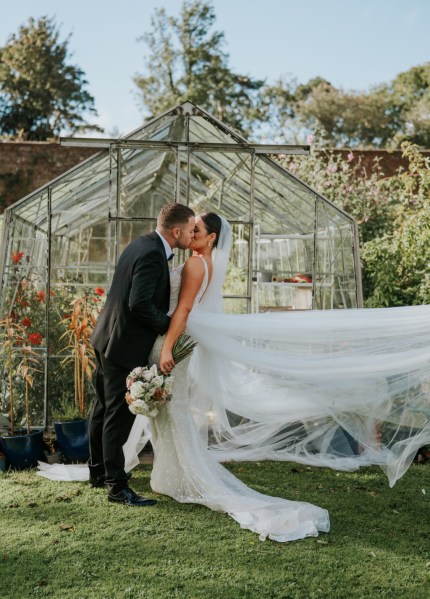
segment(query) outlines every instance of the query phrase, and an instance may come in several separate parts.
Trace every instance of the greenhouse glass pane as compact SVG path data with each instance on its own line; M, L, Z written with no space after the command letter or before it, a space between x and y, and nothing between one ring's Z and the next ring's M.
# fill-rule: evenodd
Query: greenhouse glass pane
M255 238L254 249L254 274L260 282L282 282L287 283L293 278L299 275L305 275L312 278L314 251L314 236L312 233L307 235L291 234L260 234L258 225Z
M307 188L287 172L280 169L268 159L259 155L256 160L255 179L255 189L254 220L261 225L261 233L297 233L306 234L314 230L315 212L315 193Z
M316 248L316 283L315 304L319 309L338 308L351 308L357 306L355 268L353 254L354 232L353 223L326 202L318 201L318 230Z
M238 138L228 131L221 128L216 124L211 122L206 118L201 116L192 116L189 120L189 142L222 143L234 143L238 141Z
M190 175L189 204L197 213L208 211L218 212L229 220L243 220L249 223L251 208L251 154L246 152L203 152L195 151L190 154Z
M134 240L140 236L147 234L155 230L156 226L156 220L151 221L118 222L118 233L119 237L118 241L119 245L119 255L121 255L122 251Z
M37 228L43 233L47 233L48 199L48 194L46 189L30 197L24 202L18 204L13 210L14 217L21 219L22 223L27 223L29 227Z
M167 141L186 141L187 137L187 118L179 115L167 115L157 119L153 122L144 126L131 134L126 136L125 139L136 140Z
M121 151L121 159L120 168L121 176L120 185L119 216L124 217L139 217L156 218L160 210L164 205L175 201L176 172L176 152L147 149L127 149Z
M61 181L53 185L51 203L52 225L57 234L68 234L71 230L74 234L82 226L87 226L106 218L108 214L111 189L110 182L110 163L109 154L104 154L84 167L66 175Z
M296 287L286 283L268 283L255 283L255 287L253 296L252 309L253 312L263 312L284 311L293 310L296 302Z
M70 180L68 174L62 183L52 188L51 235L51 277L53 286L66 282L84 286L102 284L106 279L107 218L109 213L109 195L111 191L109 176L109 156L105 155L92 163L93 170L92 175L87 168L78 170Z
M108 256L108 230L107 222L89 227L82 226L77 233L67 236L53 232L51 240L51 285L53 286L72 281L83 284L104 284L106 280L106 275Z
M24 219L18 214L12 214L7 233L7 240L5 262L5 269L3 275L4 286L2 292L9 298L5 301L13 311L19 302L29 301L34 299L33 295L36 291L45 290L47 269L47 237L46 233L33 226L31 222ZM47 210L46 196L41 195L38 199L39 215L43 207L46 214Z
M226 277L223 288L223 295L248 296L249 278L249 259L250 237L251 232L250 225L246 224L240 224L236 223L232 225L232 248L228 267Z

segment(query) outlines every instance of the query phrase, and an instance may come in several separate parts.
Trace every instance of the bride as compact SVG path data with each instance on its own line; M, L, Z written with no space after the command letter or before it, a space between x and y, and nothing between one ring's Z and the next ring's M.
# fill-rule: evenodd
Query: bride
M183 502L198 503L215 510L226 512L244 528L277 541L290 541L330 530L327 510L309 504L262 495L245 486L218 462L229 460L287 460L351 471L362 465L378 464L386 472L391 486L407 470L418 448L430 442L430 306L391 309L232 315L222 314L222 291L231 245L231 230L227 221L213 213L197 216L192 257L171 272L170 326L166 336L157 338L149 363L158 363L165 374L174 368L173 400L153 419L137 416L124 450L128 470L138 463L137 455L151 436L154 449L154 464L151 479L152 490ZM175 366L172 351L173 343L185 329L198 343L190 358Z

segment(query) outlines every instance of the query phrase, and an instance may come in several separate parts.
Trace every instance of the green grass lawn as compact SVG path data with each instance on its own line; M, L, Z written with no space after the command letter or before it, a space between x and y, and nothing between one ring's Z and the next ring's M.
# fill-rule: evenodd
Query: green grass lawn
M430 592L430 465L413 465L392 490L378 468L367 468L355 473L341 473L285 463L264 462L227 465L230 470L258 491L287 498L311 502L330 510L331 532L318 537L282 544L271 541L260 542L256 534L243 530L225 514L213 512L201 506L179 504L162 496L155 507L133 508L108 503L104 489L90 489L85 483L61 483L45 480L31 471L4 474L0 478L0 598L5 599L24 599L32 597L67 598L217 598L361 598L388 597L395 599L429 599ZM148 496L155 496L148 491L151 466L137 467L133 475L132 488Z

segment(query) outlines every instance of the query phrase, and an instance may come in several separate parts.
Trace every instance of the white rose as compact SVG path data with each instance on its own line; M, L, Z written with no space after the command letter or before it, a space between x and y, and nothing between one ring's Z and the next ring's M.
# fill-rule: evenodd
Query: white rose
M148 405L143 401L139 399L135 400L133 403L129 405L129 408L132 413L136 415L136 414L147 415L148 409Z
M158 374L157 367L155 364L149 369L146 369L143 373L142 371L142 376L144 380L149 382L150 381Z
M145 393L146 389L146 386L140 381L135 381L131 386L129 390L130 394L134 400L135 399L142 397Z
M163 385L164 378L162 375L158 375L153 378L151 382L151 385L155 385L155 388L161 388Z
M158 375L158 369L156 364L153 364L151 368L150 369L151 374L152 372L152 377L154 377Z

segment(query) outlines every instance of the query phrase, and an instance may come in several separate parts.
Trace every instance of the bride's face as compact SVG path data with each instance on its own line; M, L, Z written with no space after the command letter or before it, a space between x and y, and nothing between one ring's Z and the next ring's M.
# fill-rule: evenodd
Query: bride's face
M196 216L195 218L194 239L191 245L191 249L197 252L201 252L203 250L213 246L214 234L209 234L204 223L204 222L200 216Z

